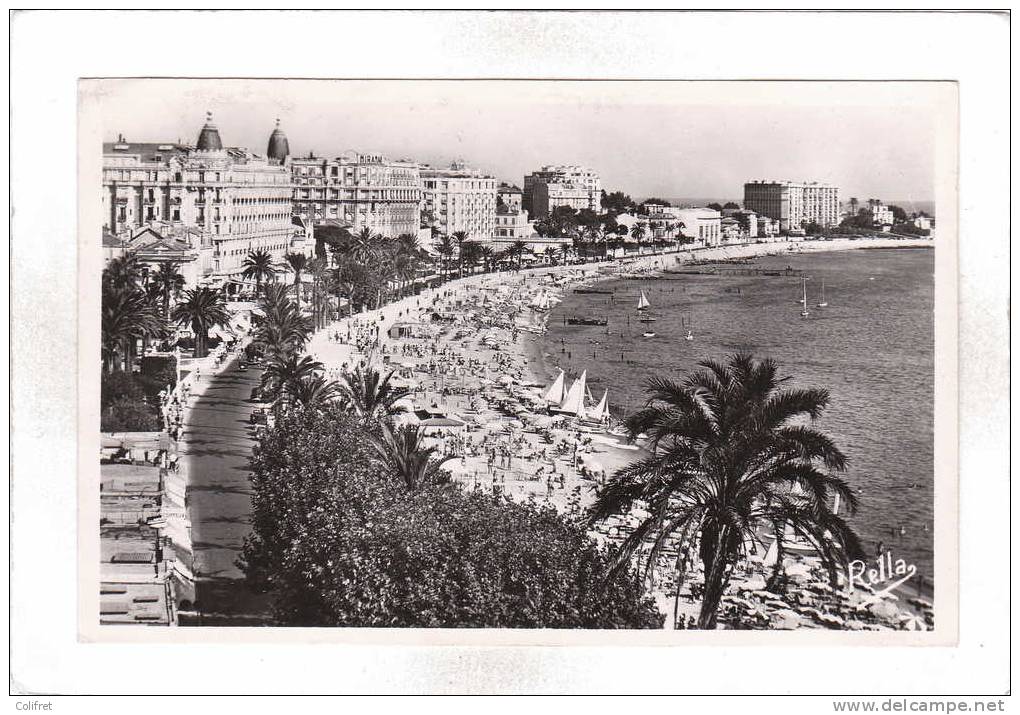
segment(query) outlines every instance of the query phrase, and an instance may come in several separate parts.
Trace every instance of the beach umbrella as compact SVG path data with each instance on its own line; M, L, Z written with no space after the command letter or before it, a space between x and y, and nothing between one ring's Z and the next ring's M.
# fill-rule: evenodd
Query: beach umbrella
M795 612L787 608L779 610L772 614L771 619L773 627L783 630L791 630L799 628L802 624L802 618Z

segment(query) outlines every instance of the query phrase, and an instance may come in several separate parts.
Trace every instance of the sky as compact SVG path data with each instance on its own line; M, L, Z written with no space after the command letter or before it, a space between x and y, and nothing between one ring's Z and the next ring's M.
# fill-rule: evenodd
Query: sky
M292 154L333 157L349 149L443 165L457 158L506 182L522 184L524 175L546 164L580 164L598 171L607 190L621 190L633 196L741 198L743 182L757 179L822 181L839 185L841 198L926 201L933 198L936 135L932 96L924 83L792 82L332 81L139 79L82 81L81 110L99 114L105 142L123 134L128 141L194 141L210 110L226 146L244 146L263 153L277 117L288 137Z

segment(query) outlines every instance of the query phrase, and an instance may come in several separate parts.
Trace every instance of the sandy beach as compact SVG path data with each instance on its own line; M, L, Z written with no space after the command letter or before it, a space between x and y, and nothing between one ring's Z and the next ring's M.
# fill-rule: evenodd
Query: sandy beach
M764 243L638 256L604 262L467 276L378 309L335 321L312 337L306 352L323 363L328 377L336 379L346 370L368 364L394 374L393 381L412 391L400 420L417 422L447 461L445 466L462 486L503 492L518 500L534 499L566 512L578 512L592 502L597 487L641 450L608 430L612 425L551 413L543 396L555 376L546 374L539 345L549 310L567 290L621 275L651 273L698 261L715 261L769 255L876 248L931 247L931 240L876 239ZM826 594L825 578L814 559L792 556L789 568L806 586L794 605L766 592L761 554L733 577L728 598L740 598L733 608L749 610L745 618L770 620L779 609L787 627L839 627L850 621L872 627L850 617L861 601L841 603L840 610L819 611ZM678 553L668 551L653 576L655 597L664 613L677 612L684 623L697 614L697 575L677 591L672 576ZM591 534L602 542L621 539L638 520L634 513L600 524ZM886 607L886 628L902 616L918 617L918 609ZM588 394L589 405L601 396Z

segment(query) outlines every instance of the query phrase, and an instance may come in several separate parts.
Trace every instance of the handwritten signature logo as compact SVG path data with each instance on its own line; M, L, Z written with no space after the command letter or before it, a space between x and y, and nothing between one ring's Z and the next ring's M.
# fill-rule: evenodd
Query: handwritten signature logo
M866 586L872 593L861 602L867 604L876 602L884 596L913 577L917 572L916 566L908 563L902 558L893 560L891 550L877 556L873 562L866 562L862 560L855 560L849 563L849 585L851 590Z

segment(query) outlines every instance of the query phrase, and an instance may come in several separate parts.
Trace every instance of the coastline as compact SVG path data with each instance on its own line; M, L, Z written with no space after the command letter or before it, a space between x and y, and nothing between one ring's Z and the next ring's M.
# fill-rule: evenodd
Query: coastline
M460 423L457 433L433 433L433 445L451 460L445 465L464 488L489 488L517 499L538 499L563 512L583 509L593 501L595 488L642 453L640 447L608 432L591 431L565 419L547 415L542 394L556 372L544 353L551 352L543 327L566 291L623 276L650 275L689 263L871 248L933 248L931 239L840 239L836 240L765 243L636 256L577 265L547 266L464 277L401 299L378 310L359 313L330 324L311 338L306 352L323 363L331 379L357 364L373 364L385 371L396 370L413 393L407 406ZM666 590L670 577L666 573L654 593L662 611L692 615L696 598L677 606ZM599 542L616 539L632 522L625 516L590 531ZM734 590L765 591L761 563L735 581ZM819 579L817 564L808 559L797 559L794 564L804 579ZM901 589L902 602L896 616L921 615L906 605L915 588ZM396 322L415 326L416 335L389 336ZM545 294L553 305L538 310L532 307L538 296ZM860 606L861 596L856 593L850 611ZM797 619L797 627L811 623Z

